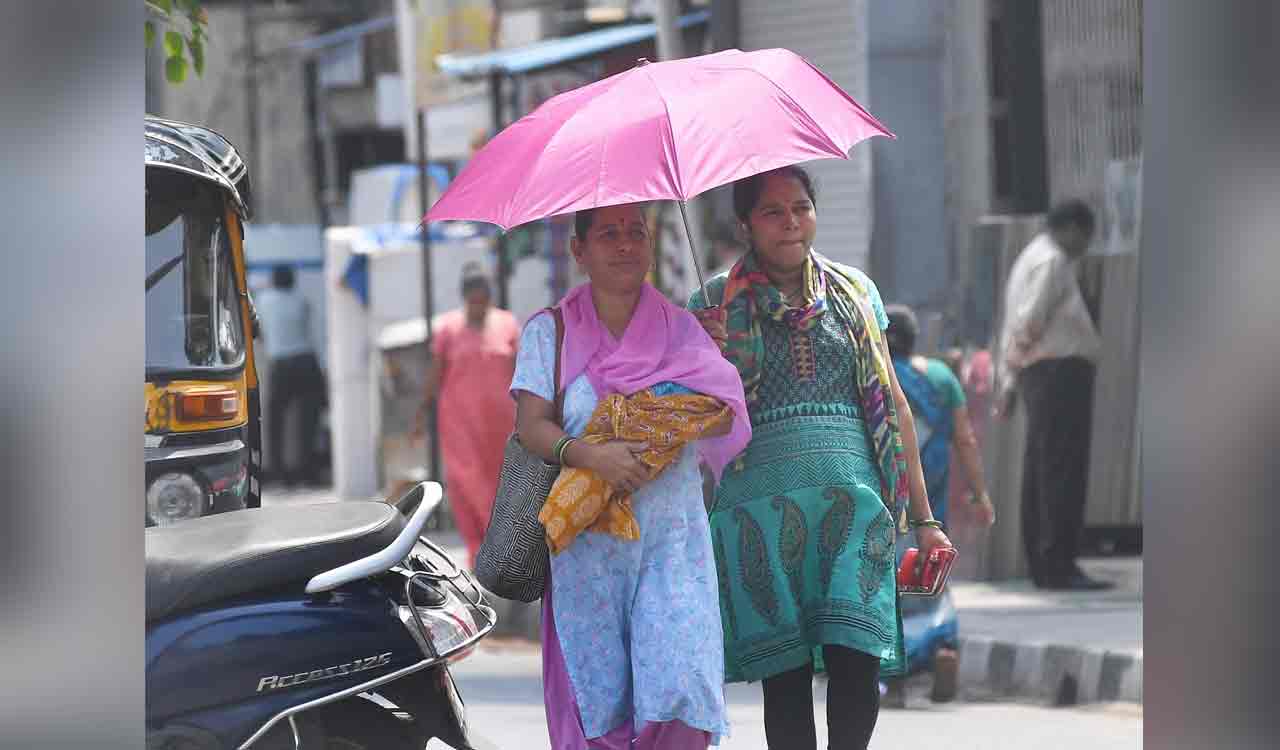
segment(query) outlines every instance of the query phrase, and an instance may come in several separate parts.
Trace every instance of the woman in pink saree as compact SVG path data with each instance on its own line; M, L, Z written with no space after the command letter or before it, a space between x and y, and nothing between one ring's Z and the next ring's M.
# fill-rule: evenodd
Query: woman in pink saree
M502 463L504 445L514 423L515 407L507 391L514 371L520 328L512 313L492 306L490 283L478 264L468 264L462 271L463 308L443 314L436 321L432 344L432 361L427 374L425 402L438 404L438 428L445 473L447 496L460 534L466 546L472 568L490 517Z

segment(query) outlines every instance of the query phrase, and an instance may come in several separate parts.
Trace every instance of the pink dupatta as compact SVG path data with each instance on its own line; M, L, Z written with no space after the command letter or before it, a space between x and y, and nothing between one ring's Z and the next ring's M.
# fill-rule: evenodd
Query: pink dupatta
M612 393L628 396L663 382L673 382L695 392L721 400L736 414L730 433L698 442L698 450L718 481L724 466L744 449L752 436L742 382L735 366L724 358L716 344L689 311L670 302L652 286L645 283L635 310L621 341L617 341L598 318L589 282L571 290L559 304L564 319L565 333L559 388L564 388L584 372L600 399Z

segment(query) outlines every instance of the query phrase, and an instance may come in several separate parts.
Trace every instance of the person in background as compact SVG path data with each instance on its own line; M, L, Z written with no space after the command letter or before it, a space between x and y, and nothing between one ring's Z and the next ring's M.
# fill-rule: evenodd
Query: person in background
M879 679L905 668L896 580L895 528L903 516L916 528L922 553L952 545L931 510L908 403L899 387L882 334L888 323L876 286L862 271L829 260L814 250L817 222L816 192L808 172L794 165L740 180L733 187L733 207L751 247L731 270L708 281L709 309L699 291L687 303L742 378L754 435L746 451L724 471L710 516L719 576L727 681L762 681L766 741L772 750L814 750L817 744L813 696L814 673L828 672L827 721L831 748L867 748L880 713Z
M467 548L472 568L489 521L501 470L504 446L514 424L515 408L508 394L521 327L511 312L493 307L491 283L480 264L472 262L463 266L461 285L464 307L440 315L434 323L430 362L425 379L424 403L418 418L418 431L423 430L425 415L430 406L436 405L440 454L444 462L447 496L459 532Z
M269 459L274 468L270 475L288 485L316 481L317 473L315 442L319 414L323 404L325 384L311 339L311 308L309 302L296 287L295 273L289 265L278 265L272 271L272 286L255 295L254 303L261 327L269 365L268 421ZM290 468L288 464L289 449L292 442L287 436L289 407L295 402L301 411L301 430L294 438L300 458L298 465Z
M955 451L961 470L971 492L968 503L977 505L988 526L994 522L994 510L987 492L982 460L967 406L964 388L952 366L942 359L927 358L916 353L915 348L919 330L918 320L913 310L906 305L888 305L886 310L889 321L886 336L897 376L914 416L924 475L935 517L945 525L948 511L951 451Z
M942 360L919 356L915 350L919 327L915 312L905 305L891 305L886 307L889 323L886 336L898 381L911 407L925 480L934 515L944 526L948 526L951 457L954 452L971 493L969 499L982 525L989 526L994 522L994 509L987 490L981 457L969 416L963 387L949 365ZM934 676L933 700L940 702L951 700L955 696L958 664L957 645L958 623L949 592L945 591L935 598L903 597L902 604L909 671L928 669L932 660ZM909 543L899 544L899 561ZM900 693L901 683L891 683L891 687Z
M1070 590L1108 589L1112 584L1090 578L1077 565L1079 537L1083 523L1091 429L1094 364L1101 348L1100 338L1080 290L1076 274L1076 261L1086 253L1095 232L1095 215L1085 203L1072 199L1053 208L1047 218L1047 231L1038 234L1019 255L1012 266L1005 289L1004 316L1000 339L998 415L1011 412L1015 392L1020 394L1028 412L1022 490L1022 534L1032 578L1037 587Z
M959 347L952 347L940 354L939 358L950 370L955 377L962 380L963 378L962 374L965 364L965 354L963 349Z
M991 414L993 383L990 351L986 349L975 349L962 359L959 367L951 367L964 388L968 413L977 451L981 455ZM987 527L979 512L980 506L961 503L953 506L949 522L953 539L961 546L977 545ZM963 472L951 472L948 490L948 497L964 497L970 489ZM957 566L953 574L961 572L968 563L978 564L978 559L967 555ZM952 446L952 465L959 465L960 459L957 450Z

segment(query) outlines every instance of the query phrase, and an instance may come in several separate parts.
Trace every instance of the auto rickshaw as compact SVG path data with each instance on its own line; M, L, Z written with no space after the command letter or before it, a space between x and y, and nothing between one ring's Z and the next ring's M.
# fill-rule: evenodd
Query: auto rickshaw
M146 207L145 266L145 416L146 525L167 525L214 513L260 505L261 427L258 377L254 357L254 338L258 328L247 286L243 236L249 213L249 172L236 150L224 137L204 127L148 116L145 121Z

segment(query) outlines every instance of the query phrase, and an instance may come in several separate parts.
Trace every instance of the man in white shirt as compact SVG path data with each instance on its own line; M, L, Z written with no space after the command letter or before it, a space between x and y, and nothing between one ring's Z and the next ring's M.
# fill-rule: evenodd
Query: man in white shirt
M1007 279L998 371L1000 387L999 409L1006 413L1013 405L1014 391L1020 393L1028 413L1022 492L1022 532L1034 584L1042 588L1077 590L1108 588L1111 584L1087 577L1076 564L1086 494L1095 363L1102 342L1082 296L1076 276L1076 261L1086 252L1095 232L1094 213L1082 201L1072 200L1054 207L1047 218L1047 231L1036 236L1017 258Z
M255 304L261 323L265 348L269 361L268 438L269 456L274 476L289 484L316 480L315 434L324 396L324 382L311 340L311 310L307 299L296 289L293 268L282 265L273 270L272 287L255 295ZM300 465L289 469L286 450L289 406L297 401L301 412L301 432L297 436L300 449Z

